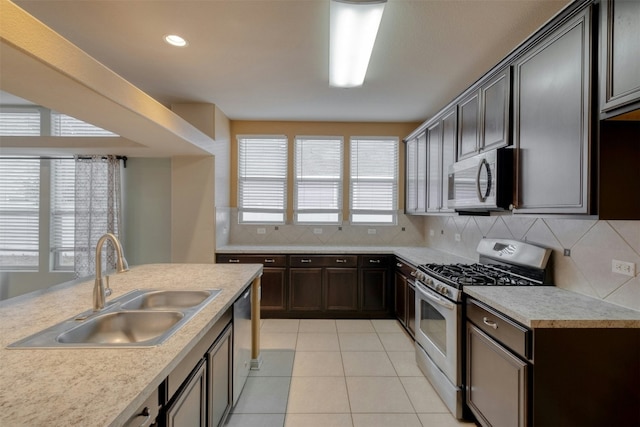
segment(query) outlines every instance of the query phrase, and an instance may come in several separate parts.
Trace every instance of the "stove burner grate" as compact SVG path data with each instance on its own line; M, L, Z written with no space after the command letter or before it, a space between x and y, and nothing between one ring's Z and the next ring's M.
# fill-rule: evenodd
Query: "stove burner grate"
M420 267L426 273L440 280L447 282L456 287L485 285L490 286L529 286L540 285L541 283L526 276L526 270L515 266L499 266L487 264L426 264Z

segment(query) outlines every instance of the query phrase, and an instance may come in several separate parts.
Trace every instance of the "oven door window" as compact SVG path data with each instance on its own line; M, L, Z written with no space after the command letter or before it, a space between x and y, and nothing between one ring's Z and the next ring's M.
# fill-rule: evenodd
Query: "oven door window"
M442 354L447 355L446 341L447 333L447 323L445 317L433 306L427 301L421 299L420 320L420 329L425 336L439 349Z

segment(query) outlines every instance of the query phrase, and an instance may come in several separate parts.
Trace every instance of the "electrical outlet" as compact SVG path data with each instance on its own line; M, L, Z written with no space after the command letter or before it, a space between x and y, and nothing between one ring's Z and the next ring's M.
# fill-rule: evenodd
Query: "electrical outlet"
M322 234L323 233L323 229L321 228L314 228L313 230L313 234L318 235Z
M435 232L433 229L430 229L429 234L430 236L434 236Z
M621 274L633 277L635 276L635 264L630 262L626 262L618 260L612 259L612 272Z
M375 229L368 229L368 234L371 235L375 235L377 232L377 230Z
M260 227L262 228L257 228L257 234L261 234L262 235L266 234L266 228L264 228Z
M460 242L461 240L461 234L459 233L455 233L454 237L456 242Z

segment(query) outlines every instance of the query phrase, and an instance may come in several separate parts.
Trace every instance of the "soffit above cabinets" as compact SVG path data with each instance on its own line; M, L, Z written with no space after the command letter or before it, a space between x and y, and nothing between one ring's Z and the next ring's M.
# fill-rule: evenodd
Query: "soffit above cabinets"
M81 154L112 153L131 156L164 157L179 155L207 155L213 153L213 140L167 108L25 12L10 2L2 0L0 8L0 55L2 59L0 77L0 89L38 105L58 111L120 135L113 138L44 138L2 137L0 145L4 154L55 154L68 153Z

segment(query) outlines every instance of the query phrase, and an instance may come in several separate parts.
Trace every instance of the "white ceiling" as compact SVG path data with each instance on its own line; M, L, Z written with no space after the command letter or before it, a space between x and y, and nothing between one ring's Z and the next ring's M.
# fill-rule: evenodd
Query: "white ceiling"
M436 112L481 76L571 0L388 0L364 86L351 89L331 88L328 84L328 0L15 0L18 5L102 63L165 105L177 102L203 102L216 104L231 120L382 121L423 121ZM162 35L175 32L190 41L186 49L171 48L162 41Z

